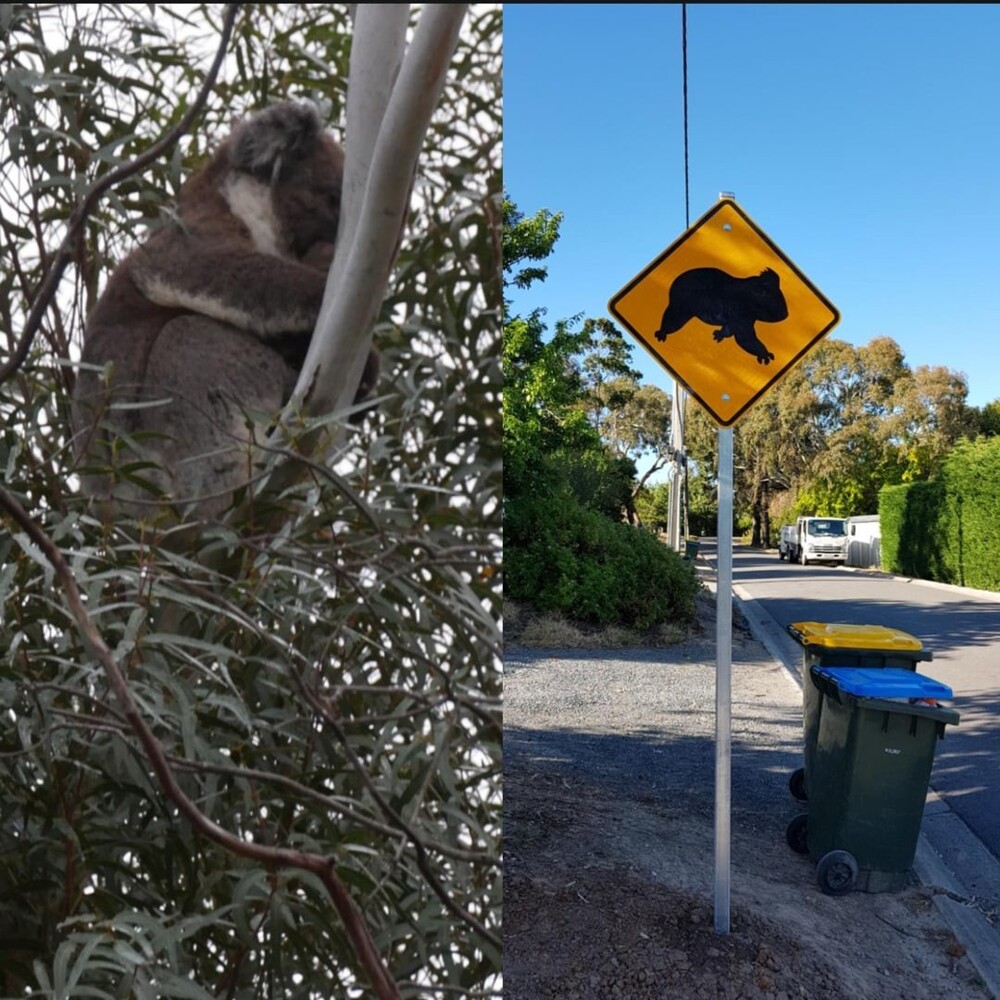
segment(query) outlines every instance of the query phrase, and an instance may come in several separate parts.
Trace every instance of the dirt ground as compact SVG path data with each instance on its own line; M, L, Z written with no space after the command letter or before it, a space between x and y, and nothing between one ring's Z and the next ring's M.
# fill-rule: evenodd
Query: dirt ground
M609 699L589 723L576 714L575 702L600 699L602 684L612 684L610 668L621 668L632 653L593 666L608 671L582 700L564 690L580 681L559 680L550 706L532 715L541 676L573 664L572 678L588 677L587 650L525 649L516 630L507 634L509 668L505 698L505 808L504 996L512 1000L556 998L632 998L820 1000L983 1000L989 996L963 946L947 928L933 901L934 889L921 886L914 876L900 892L826 897L816 885L813 862L789 849L781 832L797 807L774 791L774 780L745 799L735 794L731 825L731 893L729 934L718 934L714 925L714 785L674 777L670 796L630 779L646 764L633 743L620 763L610 758L617 731L630 728L629 715L608 719ZM700 628L687 639L656 651L656 662L690 670L714 661L714 597L701 601ZM768 691L781 690L768 672L778 669L736 615L733 662L744 664L737 672ZM586 727L600 730L602 752L575 754L572 740ZM734 686L734 699L762 697L755 689ZM771 737L762 721L758 733L762 750ZM658 759L669 769L670 743Z

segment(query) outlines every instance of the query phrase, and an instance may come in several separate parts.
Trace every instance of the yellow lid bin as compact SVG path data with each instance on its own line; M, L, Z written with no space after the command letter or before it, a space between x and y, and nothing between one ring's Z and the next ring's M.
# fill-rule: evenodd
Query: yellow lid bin
M808 622L797 622L786 626L786 632L803 647L802 681L803 706L804 766L793 771L789 783L793 797L804 800L808 798L809 775L816 748L823 702L823 696L811 678L811 667L864 668L901 668L915 671L917 662L932 659L932 653L924 648L917 638L903 631L878 625Z
M917 638L903 631L879 625L861 625L836 623L800 622L787 625L787 631L803 645L831 649L906 652L917 652L922 650L922 644ZM931 659L930 653L917 659Z

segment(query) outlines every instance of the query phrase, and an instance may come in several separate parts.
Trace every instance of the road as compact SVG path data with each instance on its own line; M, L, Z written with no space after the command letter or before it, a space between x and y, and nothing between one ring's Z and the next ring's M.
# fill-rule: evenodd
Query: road
M776 657L800 675L803 648L784 631L788 623L804 621L882 625L911 633L934 655L931 661L918 663L917 670L949 685L954 691L954 706L961 714L960 725L947 728L946 738L938 744L930 784L941 808L925 812L924 833L934 828L933 817L940 817L933 843L955 870L963 869L978 895L1000 905L1000 718L1000 595L832 566L804 566L779 560L776 552L735 545L733 563L734 590L755 631ZM715 560L714 540L702 539L700 551L711 563Z

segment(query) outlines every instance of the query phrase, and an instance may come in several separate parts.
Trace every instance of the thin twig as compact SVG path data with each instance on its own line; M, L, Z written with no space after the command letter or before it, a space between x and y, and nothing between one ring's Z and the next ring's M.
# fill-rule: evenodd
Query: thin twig
M348 821L393 838L405 839L407 835L404 831L365 816L345 806L336 798L282 775L234 765L215 764L203 761L192 761L169 754L173 766L186 771L210 773L269 783L293 792L303 800L312 800L338 814ZM465 850L435 841L418 839L420 847L429 851L473 864L496 868L501 866L501 860L484 852Z
M302 685L301 690L315 710L331 728L358 776L385 816L404 833L415 849L416 861L428 884L447 909L472 928L485 940L498 949L502 951L502 941L480 921L456 903L447 893L430 867L423 843L410 826L386 800L377 787L351 746L337 718L321 700L310 692Z
M71 568L56 545L6 489L0 486L0 506L25 532L44 554L58 579L67 606L88 649L102 666L109 684L131 729L140 742L150 766L164 791L195 831L238 856L276 867L296 868L313 873L323 882L340 916L352 945L380 1000L399 1000L399 991L389 975L375 946L369 930L345 886L336 873L333 859L287 848L274 847L244 840L221 827L204 814L182 789L173 772L167 753L140 712L124 674L87 611Z

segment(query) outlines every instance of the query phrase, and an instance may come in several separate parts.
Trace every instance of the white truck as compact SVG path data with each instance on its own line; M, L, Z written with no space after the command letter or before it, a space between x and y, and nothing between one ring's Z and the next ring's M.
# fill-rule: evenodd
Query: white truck
M797 551L797 529L796 525L782 525L779 530L778 551L779 560L783 560L787 558L791 561Z
M779 542L779 558L799 562L803 565L813 562L831 562L845 565L847 561L848 547L847 522L842 518L804 516L798 518L795 525L781 526Z

